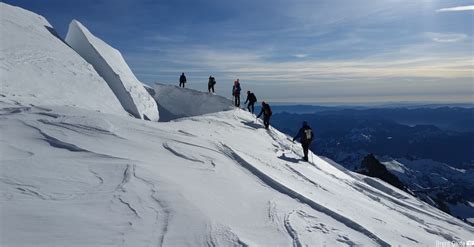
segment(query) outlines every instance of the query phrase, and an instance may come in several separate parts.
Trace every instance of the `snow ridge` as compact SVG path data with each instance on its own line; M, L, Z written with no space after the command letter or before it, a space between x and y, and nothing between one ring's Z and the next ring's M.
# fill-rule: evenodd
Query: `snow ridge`
M154 121L158 121L159 117L158 108L156 103L143 86L138 80L130 69L119 51L110 46L106 43L93 35L89 30L76 20L74 20L70 23L68 32L65 40L71 47L87 61L92 64L99 74L103 77L117 97L125 110L137 118Z

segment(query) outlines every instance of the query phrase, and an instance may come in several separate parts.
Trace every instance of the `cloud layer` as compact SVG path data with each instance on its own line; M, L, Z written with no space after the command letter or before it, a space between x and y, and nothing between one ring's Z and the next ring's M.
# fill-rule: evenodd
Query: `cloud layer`
M462 6L446 8L442 8L437 10L437 12L446 12L463 11L474 11L474 5L471 5L467 6Z

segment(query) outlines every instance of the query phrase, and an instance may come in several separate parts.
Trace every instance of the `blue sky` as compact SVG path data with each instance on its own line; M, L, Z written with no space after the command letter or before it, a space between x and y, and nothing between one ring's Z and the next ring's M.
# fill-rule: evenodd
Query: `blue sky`
M194 1L110 0L55 0L29 1L8 0L4 2L25 8L45 16L61 36L65 36L69 22L73 19L79 20L94 34L122 52L126 60L139 79L148 84L156 82L176 84L180 73L185 71L191 88L206 90L207 80L210 74L217 78L216 90L219 94L230 97L230 88L234 79L239 78L244 90L256 91L258 98L274 102L313 103L417 102L474 102L474 47L473 43L474 1L420 0L306 0L262 0L225 1L198 0Z

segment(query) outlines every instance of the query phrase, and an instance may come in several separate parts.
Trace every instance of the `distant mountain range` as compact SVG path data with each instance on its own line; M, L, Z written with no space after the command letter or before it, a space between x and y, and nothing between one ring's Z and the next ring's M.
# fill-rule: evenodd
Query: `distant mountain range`
M356 160L337 158L333 149L337 149L337 153L352 153L362 150L364 154L371 153L414 159L430 159L448 164L458 168L471 168L474 160L474 108L449 107L408 109L404 108L351 109L342 109L330 107L314 107L318 112L310 113L290 113L279 109L289 109L289 107L276 106L272 120L274 126L288 134L294 135L300 126L302 121L308 121L314 129L317 140L312 147L315 151L344 163L348 166L360 165L361 157ZM307 106L303 106L298 112L309 110Z
M431 107L365 108L361 107L351 108L319 106L274 106L272 122L273 126L290 135L295 135L303 120L307 121L313 128L316 138L311 148L316 154L326 156L353 171L360 169L362 160L370 153L375 154L378 159L411 190L419 197L443 210L463 219L474 219L474 194L468 191L474 191L474 183L466 181L472 180L474 169L474 108L468 108L447 106Z

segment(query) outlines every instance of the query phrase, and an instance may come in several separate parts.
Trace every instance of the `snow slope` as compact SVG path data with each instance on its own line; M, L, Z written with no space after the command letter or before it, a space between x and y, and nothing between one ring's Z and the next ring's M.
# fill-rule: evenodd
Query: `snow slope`
M26 10L0 2L0 98L7 98L11 102L17 102L23 105L66 105L115 114L126 115L118 100L106 83L97 73L92 66L69 47L58 37L48 21L41 16ZM83 100L84 93L88 93L88 101Z
M0 199L2 207L0 226L2 246L79 246L114 245L137 246L152 245L175 246L191 245L292 246L349 245L384 246L391 245L418 246L434 245L435 241L465 241L473 236L474 228L378 180L354 174L312 155L313 163L301 162L300 146L290 142L286 136L275 130L267 131L255 122L254 116L239 109L182 119L166 123L158 123L71 108L53 107L47 109L1 103L0 139L1 151Z
M24 102L30 97L26 95L14 95L7 89L0 102L0 246L282 246L399 246L432 246L439 242L472 240L474 228L379 180L352 173L311 153L311 162L301 162L301 147L291 142L287 136L273 129L266 131L251 113L236 109L177 119L170 122L153 122L67 105L34 106ZM191 97L179 98L180 93L172 92L167 95L167 102L192 104ZM86 103L93 100L95 96L83 88L76 91ZM207 102L212 95L201 94L192 101ZM37 77L34 70L21 76ZM49 94L57 93L54 88L45 87Z
M176 86L156 83L154 89L154 97L158 104L160 109L160 121L167 121L178 118L200 115L233 109L232 101L224 97L208 93L185 88L180 88Z
M125 110L138 118L147 119L158 122L159 116L157 105L149 93L145 89L132 72L123 58L120 52L92 34L89 30L76 20L74 20L70 23L68 32L65 40L71 47L87 61L92 64L99 74L103 77L117 97Z

